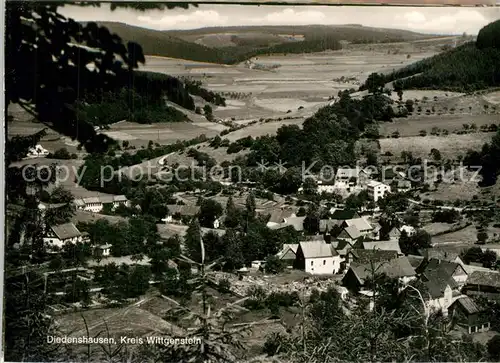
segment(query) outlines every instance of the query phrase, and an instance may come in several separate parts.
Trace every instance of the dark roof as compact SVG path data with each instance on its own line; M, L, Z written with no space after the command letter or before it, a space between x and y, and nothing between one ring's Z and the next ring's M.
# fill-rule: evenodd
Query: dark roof
M498 288L500 288L500 274L493 272L474 271L468 278L467 281L467 285L475 285L488 286Z
M350 209L337 209L332 213L331 218L331 219L336 220L345 220L352 219L360 217L359 216L356 210Z
M469 297L468 296L464 296L457 299L452 305L452 306L456 304L461 306L468 314L473 314L478 313L484 311L484 308L480 307L476 302Z
M80 232L73 223L67 223L63 224L54 226L51 227L52 230L60 240L62 240L81 236Z
M373 271L371 264L353 264L350 268L358 279L361 284L364 284L364 280L372 274L372 272L378 273L382 273L392 278L398 278L415 276L416 272L415 271L405 256L388 261L380 262L373 264Z
M417 270L418 270L419 266L423 263L424 259L424 257L423 256L409 255L407 257L411 265Z
M459 258L459 253L454 252L444 251L438 248L429 248L425 249L419 250L419 253L424 257L428 259L433 259L433 258L442 260L447 261L454 261L458 256Z
M427 287L428 291L432 298L437 298L442 297L447 286L448 286L452 289L457 288L458 286L455 280L450 276L446 274L444 270L429 270L424 273L421 277L421 282Z
M444 261L438 259L434 259L426 260L418 269L418 271L424 273L424 274L430 271L438 271L443 276L452 277L454 272L459 269L466 273L462 266L459 264L454 262Z
M388 261L394 259L398 257L397 251L374 250L356 249L352 249L349 253L353 255L355 262L359 264L367 264L372 262L375 263L384 261Z

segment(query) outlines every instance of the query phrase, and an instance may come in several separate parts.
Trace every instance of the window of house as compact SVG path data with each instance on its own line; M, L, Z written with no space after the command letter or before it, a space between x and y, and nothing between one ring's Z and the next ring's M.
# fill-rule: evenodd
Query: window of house
M314 262L315 261L311 261L311 266L313 266Z
M326 265L326 260L323 260L323 265Z

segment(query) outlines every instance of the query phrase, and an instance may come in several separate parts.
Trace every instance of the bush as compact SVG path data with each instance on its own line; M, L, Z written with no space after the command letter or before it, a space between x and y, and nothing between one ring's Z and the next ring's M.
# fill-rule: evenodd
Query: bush
M489 358L493 360L494 361L498 361L500 358L500 335L496 335L490 339L487 344L487 348L489 356Z
M269 256L266 260L264 267L265 271L268 273L276 274L281 272L284 271L284 270L286 266L284 262L276 256Z
M49 158L56 159L67 160L72 159L72 156L66 148L62 148L57 150L53 153L54 154L50 153L46 156Z
M218 291L222 293L229 293L230 291L231 285L229 281L230 280L223 278L225 279L221 279L218 284Z

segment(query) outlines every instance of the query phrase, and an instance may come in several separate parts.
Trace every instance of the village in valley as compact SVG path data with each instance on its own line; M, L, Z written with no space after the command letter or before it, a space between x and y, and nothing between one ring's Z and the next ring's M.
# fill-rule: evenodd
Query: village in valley
M485 24L478 34L434 35L353 25L322 27L269 26L266 33L249 26L155 32L121 23L74 23L82 27L101 26L129 41L140 43L145 62L135 67L134 81L107 91L85 90L73 108L88 135L84 142L41 112L37 119L22 103L11 100L7 125L6 288L11 290L5 314L10 360L180 362L190 361L263 362L384 361L500 361L500 116L500 21ZM106 337L116 345L79 344L46 347L45 336ZM140 344L154 337L202 339L203 343L190 345ZM152 42L183 44L187 59L173 53L176 49L151 51ZM21 324L26 315L40 322L36 327ZM29 299L33 314L23 308ZM37 338L25 338L32 328Z

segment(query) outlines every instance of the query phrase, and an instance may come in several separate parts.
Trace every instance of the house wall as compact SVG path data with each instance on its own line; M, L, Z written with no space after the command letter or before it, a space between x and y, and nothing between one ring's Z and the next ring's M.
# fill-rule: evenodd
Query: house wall
M448 286L442 297L434 299L428 300L426 306L431 310L437 310L435 311L441 310L446 317L448 314L448 307L453 303L452 289Z
M68 239L62 240L56 237L43 237L44 243L45 243L51 246L60 248L64 246L66 243L70 243L75 244L79 242L82 242L82 237L76 237Z
M340 259L339 255L334 257L330 257L312 258L305 259L305 272L317 275L322 274L333 274L338 272L340 268Z
M102 211L103 210L103 206L102 203L88 203L90 204L86 204L84 208L85 211L89 211L94 213L98 213Z

